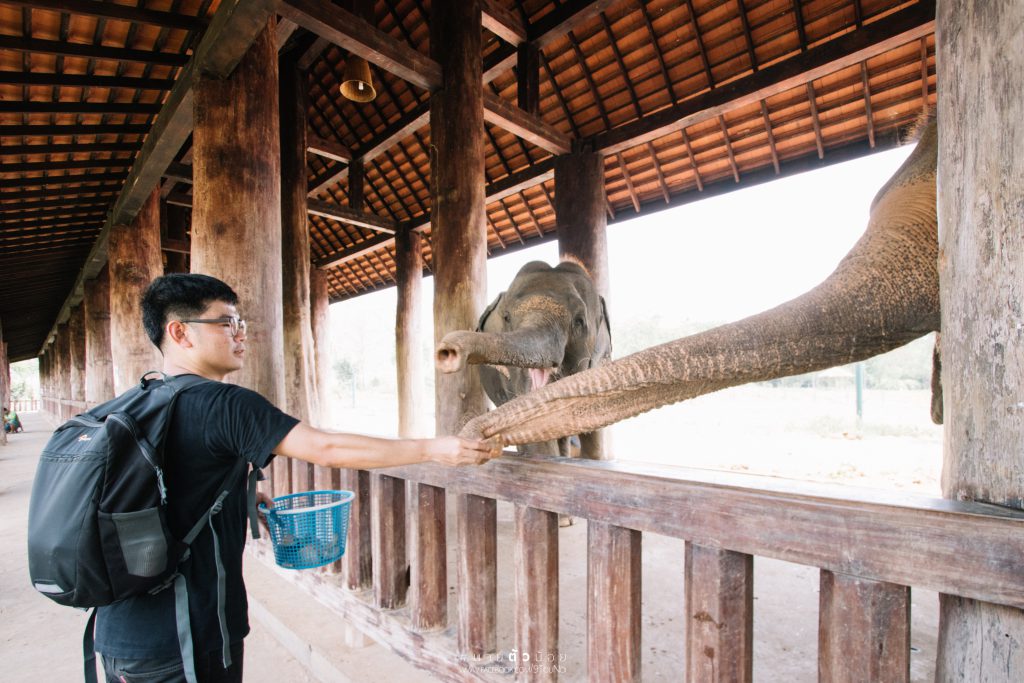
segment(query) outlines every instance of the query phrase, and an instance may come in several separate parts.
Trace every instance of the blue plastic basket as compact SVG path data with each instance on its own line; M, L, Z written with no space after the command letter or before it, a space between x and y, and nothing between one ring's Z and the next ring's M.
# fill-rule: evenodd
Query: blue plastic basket
M322 566L338 560L344 554L348 524L350 504L355 495L350 491L324 490L287 495L273 499L274 508L268 510L265 506L261 506L267 517L276 563L283 568L304 569Z

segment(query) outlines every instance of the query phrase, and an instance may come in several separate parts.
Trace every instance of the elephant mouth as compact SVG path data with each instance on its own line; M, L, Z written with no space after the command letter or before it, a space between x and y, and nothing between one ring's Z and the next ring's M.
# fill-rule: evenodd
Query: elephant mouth
M552 378L555 373L555 369L551 368L528 368L528 372L531 383L531 389L535 390L545 386L551 382Z

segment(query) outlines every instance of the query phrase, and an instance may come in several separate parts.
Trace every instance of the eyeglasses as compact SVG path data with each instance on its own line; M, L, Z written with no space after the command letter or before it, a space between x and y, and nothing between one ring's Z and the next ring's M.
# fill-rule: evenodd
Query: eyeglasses
M186 323L218 324L227 326L231 337L238 337L240 334L244 336L246 333L247 325L245 320L241 319L237 316L222 316L222 317L210 319L192 319L182 320L179 322Z

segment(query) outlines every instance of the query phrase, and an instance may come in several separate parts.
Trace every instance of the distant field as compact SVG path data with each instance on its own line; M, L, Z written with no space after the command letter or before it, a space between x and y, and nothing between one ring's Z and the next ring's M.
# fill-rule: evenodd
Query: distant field
M612 429L612 447L617 459L740 471L799 479L910 491L938 496L942 456L942 428L931 423L929 416L930 392L923 390L868 390L864 393L862 425L857 425L853 388L777 388L749 384L671 406L616 424ZM394 396L356 394L357 408L353 408L350 394L335 401L334 428L393 436L397 422ZM433 422L432 414L423 421L429 427Z

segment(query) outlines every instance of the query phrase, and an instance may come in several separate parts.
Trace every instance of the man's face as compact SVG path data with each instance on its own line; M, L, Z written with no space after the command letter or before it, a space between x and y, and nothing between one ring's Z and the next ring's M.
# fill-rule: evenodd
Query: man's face
M216 374L226 374L243 368L245 333L241 329L233 336L230 322L192 322L187 324L197 360ZM214 301L195 319L210 320L237 317L238 313L234 305L221 301Z

